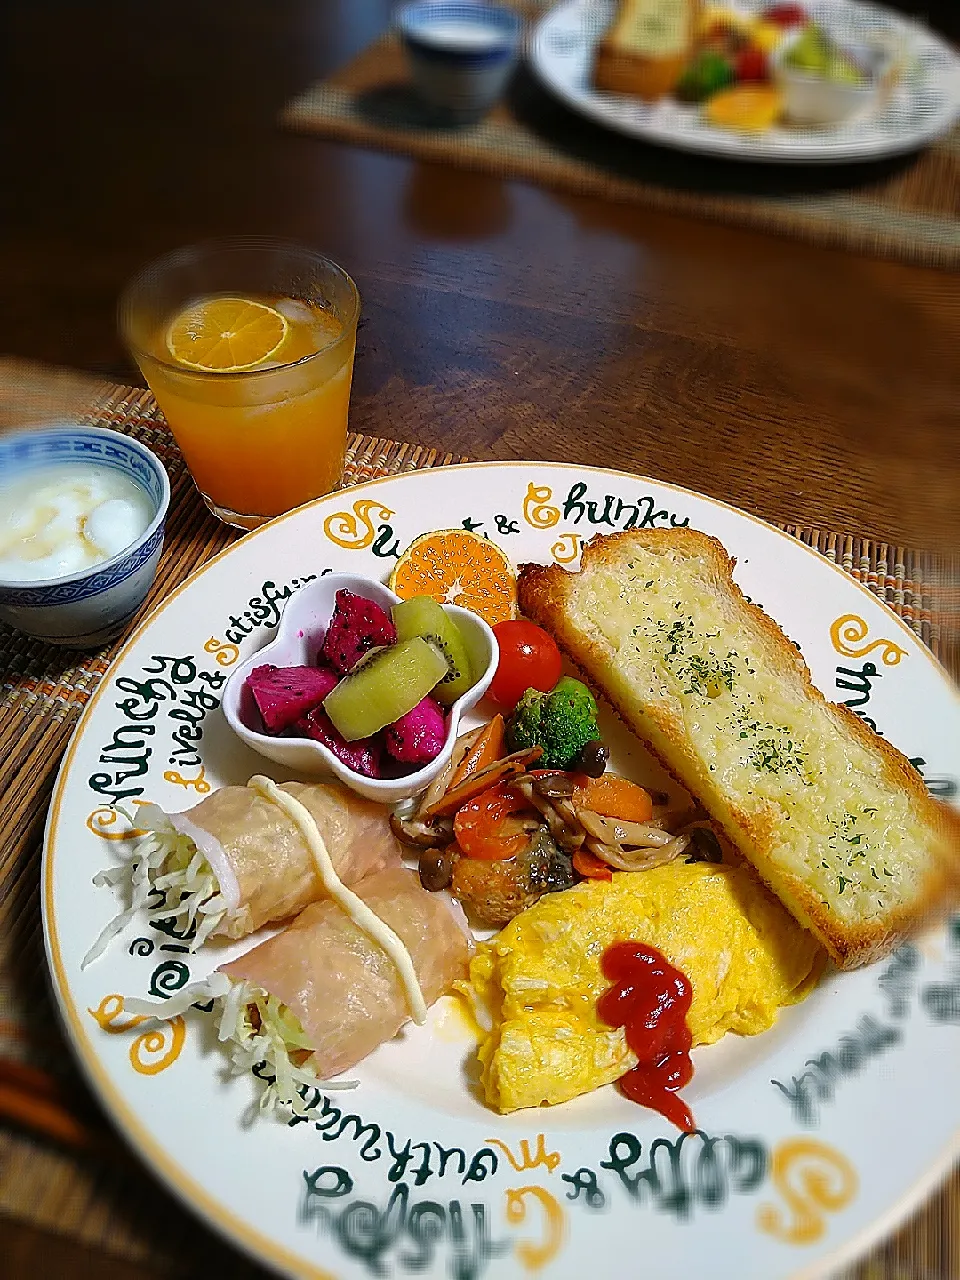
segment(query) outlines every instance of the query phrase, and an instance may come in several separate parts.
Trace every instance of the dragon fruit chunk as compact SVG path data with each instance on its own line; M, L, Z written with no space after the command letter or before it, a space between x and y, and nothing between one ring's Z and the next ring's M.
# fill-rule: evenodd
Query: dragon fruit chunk
M336 595L336 606L320 650L319 661L326 663L342 674L348 673L371 648L393 645L396 641L396 629L389 615L375 602L342 588Z
M381 765L382 747L376 737L348 742L341 736L321 707L317 706L295 724L287 736L307 737L324 745L344 764L353 771L364 776L376 779L381 777Z
M255 668L245 680L245 687L250 691L268 733L279 734L321 703L338 682L339 677L329 669L303 666L279 668L270 663Z
M398 761L420 765L427 764L440 754L446 739L446 727L442 709L432 697L427 696L410 711L384 730L384 738L387 751Z

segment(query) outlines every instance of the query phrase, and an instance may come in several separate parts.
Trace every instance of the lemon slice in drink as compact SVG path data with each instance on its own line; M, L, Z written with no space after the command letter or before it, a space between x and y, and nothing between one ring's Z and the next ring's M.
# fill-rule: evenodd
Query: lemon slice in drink
M167 350L179 365L206 372L240 372L256 368L275 355L285 343L288 332L288 322L282 313L269 305L240 297L207 298L186 308L170 324L166 337Z

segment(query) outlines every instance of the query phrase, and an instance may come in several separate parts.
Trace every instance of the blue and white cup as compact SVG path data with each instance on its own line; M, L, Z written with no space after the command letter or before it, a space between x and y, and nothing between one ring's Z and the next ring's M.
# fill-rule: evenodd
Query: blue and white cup
M395 22L403 42L415 85L422 98L432 107L459 117L477 117L491 107L502 94L518 59L523 26L520 16L509 9L477 0L451 4L442 0L418 0L402 6L395 15Z
M108 429L67 423L0 435L0 482L8 482L35 475L40 479L47 468L69 463L93 464L117 471L135 483L147 497L151 520L140 536L117 555L75 573L33 582L0 580L0 620L46 643L76 648L94 648L117 635L141 606L155 578L163 541L165 519L170 499L169 479L161 461L139 441Z

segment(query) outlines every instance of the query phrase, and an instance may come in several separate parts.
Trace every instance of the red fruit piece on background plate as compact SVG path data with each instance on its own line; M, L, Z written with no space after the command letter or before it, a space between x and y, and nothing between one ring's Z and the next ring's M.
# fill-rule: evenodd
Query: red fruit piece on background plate
M788 28L806 24L809 20L809 15L802 5L794 3L776 3L763 10L762 19L784 28Z
M373 601L342 588L336 595L336 607L325 636L318 660L343 674L349 672L369 650L394 644L396 640L396 629L390 616Z
M748 46L737 53L734 64L735 76L738 82L758 82L765 81L768 77L768 65L766 56L762 50L754 46Z
M271 734L281 733L292 724L321 703L338 682L338 676L330 669L304 666L279 668L271 664L265 664L254 669L248 676L245 683L261 716L266 731Z
M288 735L308 738L324 745L344 764L358 774L375 779L381 778L382 743L376 738L347 742L339 733L321 707L317 706L301 719L288 731Z

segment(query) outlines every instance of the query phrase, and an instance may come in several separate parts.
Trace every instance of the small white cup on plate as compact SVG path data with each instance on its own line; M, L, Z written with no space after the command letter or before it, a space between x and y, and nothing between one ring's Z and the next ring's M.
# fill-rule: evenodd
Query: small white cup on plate
M402 6L395 15L395 23L403 41L416 89L430 106L461 118L477 117L491 107L502 94L517 62L523 25L519 16L509 9L477 0L466 3L453 3L446 0L417 0Z
M774 56L772 62L773 78L783 97L783 113L787 123L801 127L821 127L839 124L877 109L890 85L894 64L894 51L878 43L869 45L860 41L845 43L843 47L862 69L864 78L861 82L850 82L830 79L815 71L792 65L786 60L803 31L799 31L783 43Z

